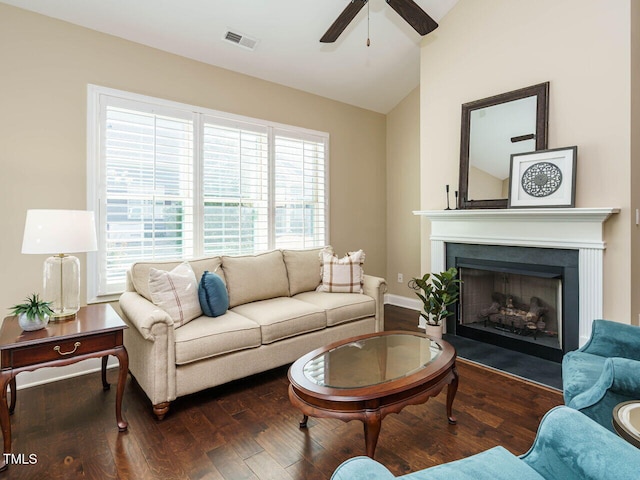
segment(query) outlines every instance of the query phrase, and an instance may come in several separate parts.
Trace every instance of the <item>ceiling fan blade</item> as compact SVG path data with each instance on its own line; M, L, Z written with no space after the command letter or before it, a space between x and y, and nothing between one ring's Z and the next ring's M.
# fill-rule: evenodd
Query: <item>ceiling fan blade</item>
M412 0L386 0L389 5L408 23L421 35L425 35L436 29L438 25L424 10Z
M345 29L357 14L364 6L368 0L352 0L329 28L320 40L323 43L330 43L335 42L340 35Z

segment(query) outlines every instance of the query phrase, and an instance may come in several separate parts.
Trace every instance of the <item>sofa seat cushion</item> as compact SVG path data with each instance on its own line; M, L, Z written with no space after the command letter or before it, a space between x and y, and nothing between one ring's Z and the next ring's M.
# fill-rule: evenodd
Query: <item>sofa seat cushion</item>
M312 304L288 297L279 297L245 304L234 307L232 311L252 320L260 325L262 334L262 343L267 344L290 337L326 328L326 318L324 310Z
M259 347L261 343L261 336L260 325L249 319L228 310L225 314L214 318L205 316L198 317L182 327L175 330L175 350L176 364L180 365L249 348Z
M439 465L400 477L407 480L500 480L545 480L542 476L526 463L511 453L503 447L499 446L475 455L452 462Z
M563 359L562 372L563 370L563 392L565 403L567 406L576 395L589 389L600 376L603 369L606 358L600 356L578 351L574 351L566 354Z
M363 294L341 293L315 292L305 292L297 295L294 298L317 306L326 311L327 322L327 326L333 326L352 321L376 315L376 306L373 298Z

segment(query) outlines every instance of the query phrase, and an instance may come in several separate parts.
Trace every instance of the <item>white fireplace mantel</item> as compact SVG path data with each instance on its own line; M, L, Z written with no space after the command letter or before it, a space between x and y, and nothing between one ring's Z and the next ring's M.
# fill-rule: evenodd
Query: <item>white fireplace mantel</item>
M575 249L579 251L579 319L579 344L583 345L589 338L593 319L602 318L603 310L603 251L606 247L603 231L604 222L613 214L619 213L620 208L542 208L540 209L506 209L414 211L415 215L423 216L431 221L431 271L436 272L446 270L446 242L455 243L518 246L544 248Z

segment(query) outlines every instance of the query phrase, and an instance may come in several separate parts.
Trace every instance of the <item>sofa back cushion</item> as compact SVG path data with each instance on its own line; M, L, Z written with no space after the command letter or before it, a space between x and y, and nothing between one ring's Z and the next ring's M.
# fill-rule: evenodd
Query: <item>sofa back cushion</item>
M282 252L288 275L290 295L292 296L304 292L313 291L320 285L321 275L320 269L321 265L320 253L322 248L299 250L282 250Z
M229 308L246 303L289 295L289 284L283 256L280 249L262 254L242 256L222 256L222 266L229 296Z
M149 289L149 273L152 268L158 270L170 271L184 261L180 260L174 260L172 261L159 261L137 262L132 265L129 273L130 277L130 281L135 291L148 300L152 301ZM205 271L215 272L225 281L224 275L221 268L221 261L220 257L210 257L188 261L194 272L196 279L200 279Z

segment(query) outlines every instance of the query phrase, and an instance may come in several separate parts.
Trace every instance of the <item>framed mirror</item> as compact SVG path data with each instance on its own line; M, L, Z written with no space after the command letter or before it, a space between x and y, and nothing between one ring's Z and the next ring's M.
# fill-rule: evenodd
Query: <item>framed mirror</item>
M511 154L547 149L548 105L549 82L547 82L468 103L462 104L459 192L459 209L482 208L506 208L508 203L510 160Z

